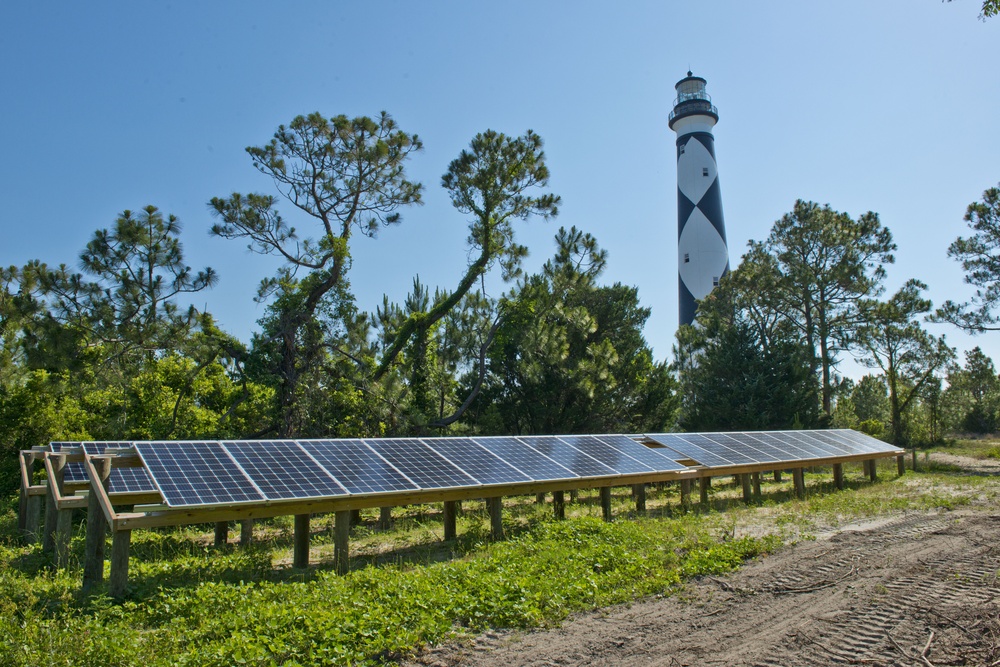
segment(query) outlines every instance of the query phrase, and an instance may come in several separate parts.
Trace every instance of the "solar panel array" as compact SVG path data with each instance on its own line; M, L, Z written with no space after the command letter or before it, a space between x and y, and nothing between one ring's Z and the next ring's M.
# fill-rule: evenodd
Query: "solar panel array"
M677 454L701 465L713 468L746 465L792 463L849 456L862 456L868 454L888 454L899 449L866 435L850 430L836 430L784 431L717 433L673 433L648 435L647 438Z
M885 443L849 430L728 433L670 433L645 436L660 447L648 447L626 435L529 436L315 440L97 443L52 443L53 451L82 446L91 454L102 453L111 447L134 447L146 468L112 468L112 489L158 490L169 507L186 507L239 504L417 491L607 478L688 470L680 461L689 459L700 465L715 468L749 465L790 464L868 454L886 454L899 451ZM82 469L72 471L73 480L87 481ZM135 475L136 482L129 487L128 475Z
M158 491L146 470L140 467L120 467L112 468L108 488L110 493L148 493ZM107 450L116 448L129 449L133 446L131 442L88 442L51 442L50 447L53 452L59 452L76 449L81 447L91 456L104 454ZM69 462L64 469L64 483L87 483L88 479L83 463L77 462Z

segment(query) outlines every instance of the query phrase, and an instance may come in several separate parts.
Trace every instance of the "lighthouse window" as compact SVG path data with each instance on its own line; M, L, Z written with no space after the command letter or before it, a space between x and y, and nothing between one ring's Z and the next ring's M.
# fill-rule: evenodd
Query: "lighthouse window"
M713 277L713 286L718 286L719 284L719 277Z
M688 253L685 253L684 256L684 263L689 263L690 261L690 257Z
M685 152L685 146L683 145L682 144L679 148L679 154L684 154Z
M709 177L709 170L706 166L704 169L703 167L703 176L707 177L708 175Z

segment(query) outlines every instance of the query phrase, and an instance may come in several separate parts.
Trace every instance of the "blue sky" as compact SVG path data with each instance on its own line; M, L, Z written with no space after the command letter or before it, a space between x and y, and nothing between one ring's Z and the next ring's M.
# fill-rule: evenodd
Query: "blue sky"
M352 283L360 308L373 311L384 293L401 302L417 273L429 286L455 286L467 262L465 218L452 208L439 184L441 174L475 133L489 128L518 135L531 127L545 139L553 190L564 198L559 218L520 225L518 238L533 251L527 267L534 270L553 253L552 237L560 224L592 232L611 255L605 279L638 286L641 299L653 312L645 332L658 358L668 358L677 322L676 205L674 136L667 126L676 81L689 69L706 78L721 118L714 132L732 264L736 265L748 239L761 239L799 197L854 214L876 210L898 241L897 263L888 269L890 291L912 276L926 281L934 303L970 296L959 265L945 256L948 243L967 230L962 218L967 205L1000 181L1000 19L980 22L975 0L868 0L836 2L620 2L423 2L3 3L0 7L0 143L7 153L0 166L4 205L0 210L0 265L22 264L30 259L73 264L94 230L111 225L118 212L151 204L182 219L187 260L196 269L210 264L221 275L220 285L195 301L215 314L226 329L247 340L264 310L252 300L259 279L273 273L275 262L248 254L241 243L209 237L208 199L237 191L271 191L271 183L253 170L243 148L266 143L278 125L304 113L371 115L387 109L403 129L419 134L426 147L407 167L426 187L425 206L404 211L402 224L353 243ZM1000 363L1000 336L967 337L949 327L931 327L961 349L978 344ZM284 213L304 232L310 224L287 207Z

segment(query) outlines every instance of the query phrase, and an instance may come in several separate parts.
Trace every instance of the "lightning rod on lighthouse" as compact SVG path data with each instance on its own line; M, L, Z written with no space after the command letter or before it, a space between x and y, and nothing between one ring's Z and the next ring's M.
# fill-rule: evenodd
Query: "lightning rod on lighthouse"
M677 96L668 120L669 127L676 133L678 205L679 324L692 324L695 318L696 302L709 294L729 268L728 251L712 129L719 119L718 112L706 90L706 80L689 73L675 85Z

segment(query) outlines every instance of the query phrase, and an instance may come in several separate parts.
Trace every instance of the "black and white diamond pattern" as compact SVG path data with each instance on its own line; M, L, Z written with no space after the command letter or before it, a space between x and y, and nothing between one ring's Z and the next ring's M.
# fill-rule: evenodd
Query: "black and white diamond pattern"
M728 271L729 263L717 168L714 152L714 138L711 133L701 131L682 135L677 139L678 153L677 179L678 183L679 318L681 324L691 324L694 320L697 301L707 296L719 279Z

